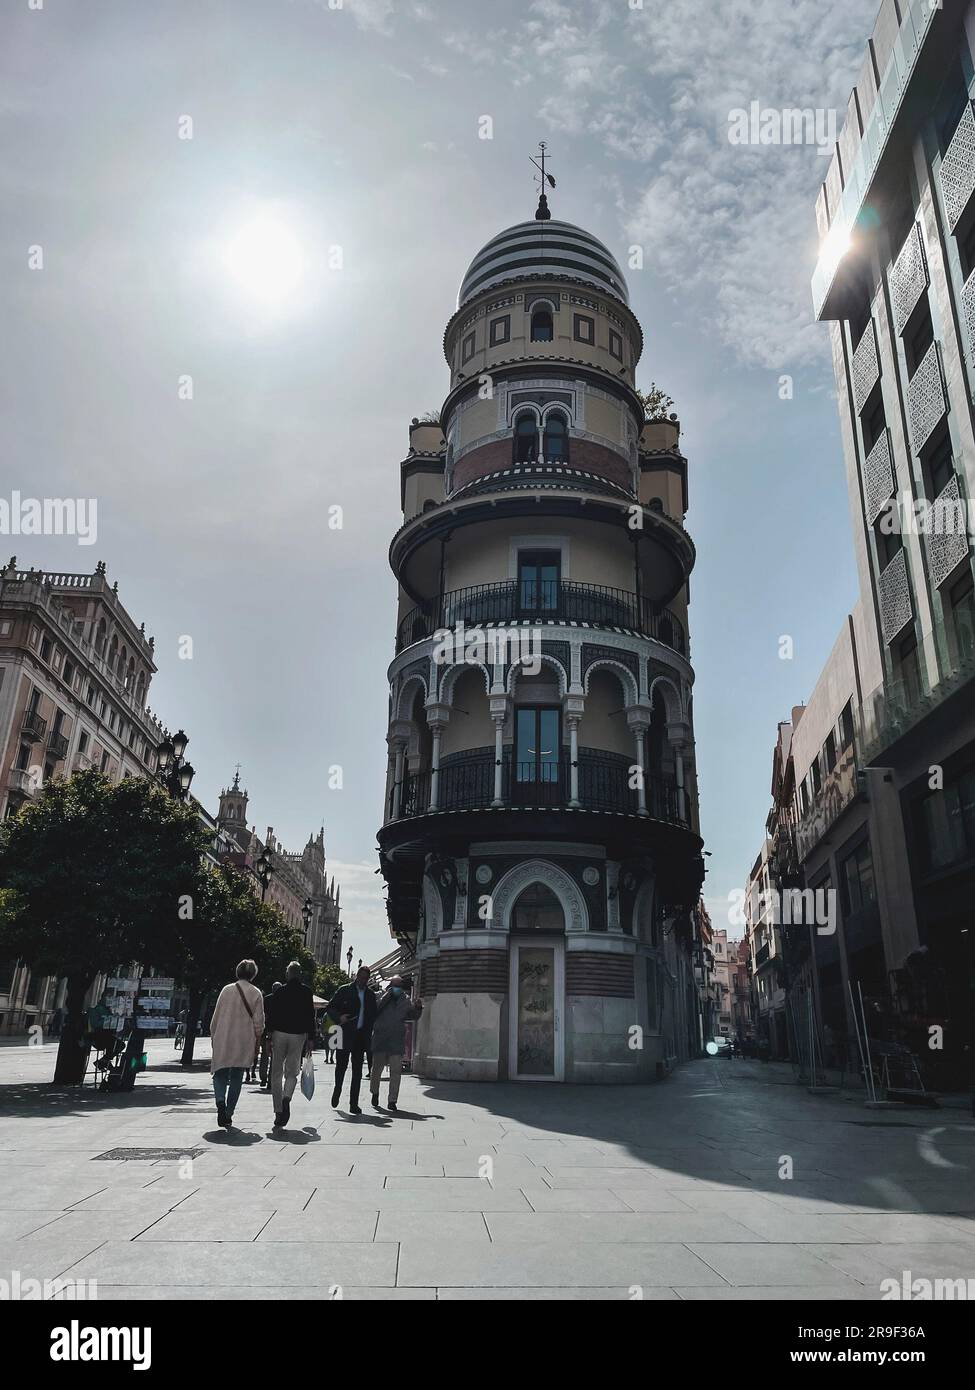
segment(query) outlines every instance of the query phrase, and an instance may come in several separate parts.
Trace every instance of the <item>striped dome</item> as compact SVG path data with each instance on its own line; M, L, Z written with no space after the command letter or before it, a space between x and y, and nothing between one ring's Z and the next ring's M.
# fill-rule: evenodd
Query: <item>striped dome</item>
M575 225L555 220L541 221L533 220L510 227L489 241L474 258L463 280L458 297L458 309L482 291L511 278L553 275L570 276L612 294L628 305L628 292L622 271L616 260L600 241Z

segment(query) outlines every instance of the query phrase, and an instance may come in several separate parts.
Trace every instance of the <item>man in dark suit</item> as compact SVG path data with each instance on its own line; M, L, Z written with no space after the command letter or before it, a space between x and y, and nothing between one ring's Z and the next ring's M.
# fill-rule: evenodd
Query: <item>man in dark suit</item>
M363 1060L370 1047L370 1039L378 1008L377 996L368 986L370 970L364 966L357 971L354 982L341 987L332 997L327 1010L329 1017L337 1027L335 1084L331 1102L334 1109L338 1107L345 1075L351 1060L350 1111L354 1116L362 1113L358 1104Z

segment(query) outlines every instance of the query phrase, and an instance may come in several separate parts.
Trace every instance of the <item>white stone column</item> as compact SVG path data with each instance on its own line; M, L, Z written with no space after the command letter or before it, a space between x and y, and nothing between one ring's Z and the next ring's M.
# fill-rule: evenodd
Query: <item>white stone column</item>
M393 791L391 813L391 820L399 819L402 806L402 792L404 776L406 751L411 730L401 721L396 721L391 727L388 742L394 757Z
M579 793L579 726L585 710L585 695L568 693L563 698L563 721L569 732L570 744L570 771L569 806L576 807L580 806Z
M667 736L674 755L677 810L678 817L685 822L689 821L685 784L684 761L684 754L689 745L690 726L684 721L676 721L667 724Z
M509 711L509 698L505 692L492 691L489 700L489 707L495 730L495 756L493 798L492 805L497 808L503 805L503 734Z
M432 733L431 775L429 811L437 811L440 806L440 756L442 734L449 720L450 710L448 706L436 703L426 706L427 721Z
M648 816L645 760L644 755L644 739L650 723L650 707L643 703L639 703L626 709L627 724L634 737L635 755L635 764L638 769L637 797L638 803L638 815L644 817Z

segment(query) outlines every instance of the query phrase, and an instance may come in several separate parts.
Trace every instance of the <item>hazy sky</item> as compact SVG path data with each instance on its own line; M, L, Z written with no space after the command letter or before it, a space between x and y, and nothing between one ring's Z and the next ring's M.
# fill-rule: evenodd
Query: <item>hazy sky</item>
M0 539L23 565L82 572L103 558L128 610L155 635L158 669L149 701L168 725L188 730L197 793L211 808L240 760L253 823L297 849L324 820L330 869L341 881L347 944L369 961L390 949L374 855L385 769L386 667L392 655L396 589L385 556L400 517L398 473L411 417L439 407L449 383L440 343L465 268L484 241L535 209L529 153L545 138L558 183L552 213L595 232L626 266L631 245L644 247L644 270L627 272L632 303L647 338L637 383L655 380L674 396L682 424L698 563L692 579L691 638L703 832L712 855L705 890L719 926L763 839L776 723L808 695L855 594L848 511L825 329L813 323L808 285L815 254L814 198L828 161L812 146L732 146L727 115L733 108L845 108L879 0L629 0L32 0L4 0L0 25L0 390L5 494L98 499L98 543L87 548L68 537ZM794 637L795 659L779 660L780 635ZM343 790L328 790L328 768L342 765ZM781 375L793 377L794 399L780 400ZM178 659L182 636L193 637L193 659ZM29 247L42 248L43 267L29 267Z

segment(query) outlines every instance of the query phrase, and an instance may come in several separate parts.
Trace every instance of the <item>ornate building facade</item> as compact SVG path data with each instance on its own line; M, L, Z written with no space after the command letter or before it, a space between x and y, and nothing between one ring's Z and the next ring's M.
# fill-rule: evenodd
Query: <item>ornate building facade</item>
M414 420L401 473L402 524L389 554L400 587L396 652L390 668L389 762L380 850L392 933L417 963L424 1006L414 1064L427 1077L612 1082L652 1079L700 1046L700 1018L692 955L693 913L703 878L687 635L688 582L695 550L684 526L688 477L676 417L649 421L634 379L644 343L621 270L607 248L579 227L551 219L543 196L536 218L494 236L472 261L443 341L451 385L437 422Z
M230 787L221 792L216 825L231 847L230 852L218 852L218 858L233 865L252 877L256 886L257 863L266 852L272 868L266 891L266 901L276 906L290 925L303 934L306 946L319 964L339 964L342 940L340 893L333 875L330 883L327 877L323 827L315 838L311 836L301 852L287 852L276 838L272 827L268 827L264 842L247 824L248 792L240 786L239 772Z
M156 750L166 731L146 705L155 668L154 641L125 609L101 561L90 574L19 569L14 558L0 571L0 815L12 815L37 795L48 780L93 767L115 783L126 776L146 776L156 772ZM40 976L15 960L0 961L0 1034L21 1033L35 1025L44 1027L63 998L64 983Z

